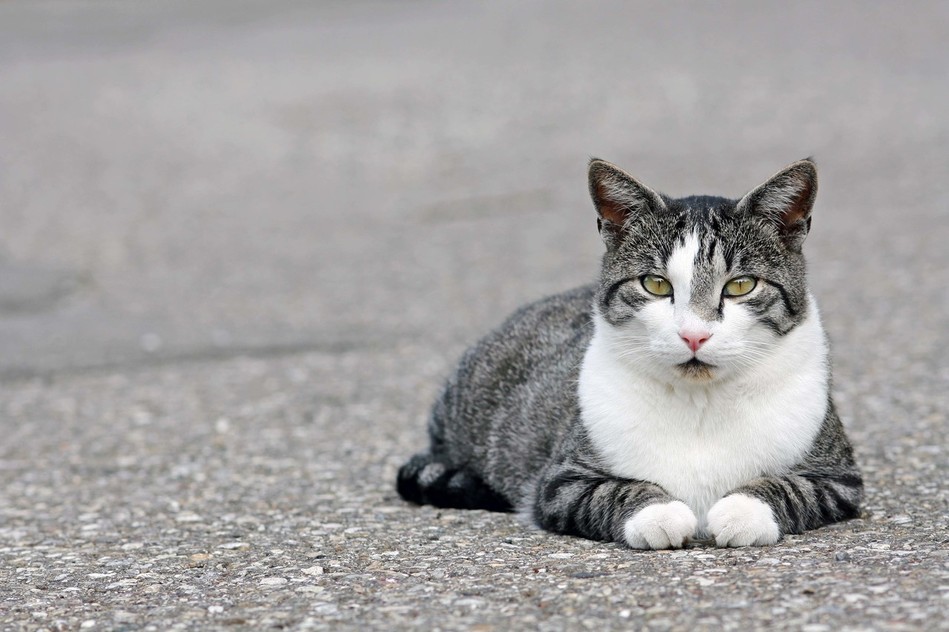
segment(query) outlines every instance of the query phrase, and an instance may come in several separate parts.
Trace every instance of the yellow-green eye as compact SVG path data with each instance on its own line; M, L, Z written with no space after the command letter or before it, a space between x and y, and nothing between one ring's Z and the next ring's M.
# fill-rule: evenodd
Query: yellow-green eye
M642 285L648 292L654 295L663 297L672 295L672 285L668 280L660 276L654 275L647 275L642 278Z
M755 278L746 276L733 279L727 283L724 288L723 295L729 297L738 297L746 295L752 291L756 287L757 281Z

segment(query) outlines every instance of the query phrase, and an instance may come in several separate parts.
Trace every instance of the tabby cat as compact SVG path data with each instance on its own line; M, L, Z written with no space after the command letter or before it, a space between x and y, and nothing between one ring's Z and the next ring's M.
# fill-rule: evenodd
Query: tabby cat
M739 200L708 196L672 198L653 191L610 163L595 159L589 164L589 185L606 251L597 283L529 304L466 353L433 408L429 425L430 449L411 458L398 472L397 490L407 501L444 507L523 512L537 525L552 532L620 542L637 549L679 548L691 539L713 539L718 546L770 545L782 537L857 516L863 482L831 397L828 346L815 302L807 287L802 245L809 230L817 186L817 169L810 159L793 163Z

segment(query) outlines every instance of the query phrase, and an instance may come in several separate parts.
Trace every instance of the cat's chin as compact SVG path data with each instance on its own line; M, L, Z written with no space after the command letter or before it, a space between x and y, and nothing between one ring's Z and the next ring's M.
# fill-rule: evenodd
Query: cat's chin
M676 368L682 377L694 382L705 383L712 381L716 376L716 366L702 361L694 357L686 362L676 365Z

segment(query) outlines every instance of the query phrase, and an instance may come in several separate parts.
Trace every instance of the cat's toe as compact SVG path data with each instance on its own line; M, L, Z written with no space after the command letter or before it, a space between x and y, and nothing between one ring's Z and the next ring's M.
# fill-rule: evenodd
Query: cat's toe
M707 517L708 527L718 546L723 547L757 546L774 544L780 539L780 530L770 506L758 499L745 494L738 493L729 495L715 503L709 511Z
M689 507L680 500L667 503L657 503L643 508L625 522L625 540L630 547L638 549L655 549L680 548L695 532L697 525L697 518Z

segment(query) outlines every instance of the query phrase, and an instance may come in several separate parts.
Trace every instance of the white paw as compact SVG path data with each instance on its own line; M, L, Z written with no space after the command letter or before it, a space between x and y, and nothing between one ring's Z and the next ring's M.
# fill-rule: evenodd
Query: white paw
M650 505L640 510L625 522L625 540L630 547L638 549L653 549L680 548L687 539L694 535L697 525L697 518L689 507L680 501Z
M736 547L753 545L757 546L775 544L780 536L780 531L770 506L758 499L745 494L736 493L727 496L716 502L708 512L707 521L709 530L714 537L717 545L721 547Z

